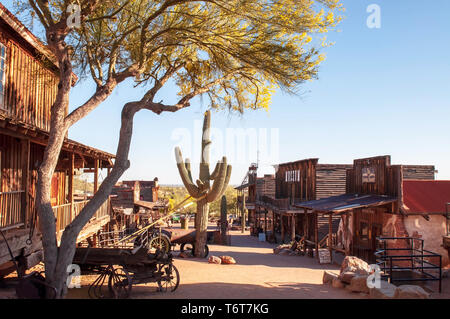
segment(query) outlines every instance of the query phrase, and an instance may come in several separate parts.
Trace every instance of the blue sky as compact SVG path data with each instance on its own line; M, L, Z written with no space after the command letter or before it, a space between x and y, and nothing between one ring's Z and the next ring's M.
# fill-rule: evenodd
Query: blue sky
M225 112L213 113L212 124L224 132L228 128L254 128L279 129L279 163L313 157L319 158L321 163L351 163L356 158L390 154L394 164L431 164L436 166L438 179L450 179L450 0L421 1L415 0L344 0L346 18L339 26L340 32L329 33L328 39L335 41L335 45L324 50L327 57L320 68L319 79L302 87L300 96L291 96L278 92L274 96L270 111L248 111L243 116L231 115ZM173 149L177 141L171 138L178 128L188 129L193 133L195 122L201 120L203 112L207 107L207 103L195 98L190 108L173 114L158 115L143 111L136 116L130 158L132 167L124 174L123 179L153 179L156 175L163 184L181 183L174 161ZM124 103L141 97L143 89L133 89L131 83L123 83L110 98L87 117L71 128L69 138L114 153L116 149L120 124L120 112ZM71 96L71 108L83 102L95 90L91 82L82 82L75 87ZM369 29L365 23L369 14L365 11L369 4L378 4L381 8L381 29ZM256 159L255 152L246 163L232 163L234 167L231 183L236 184L241 182L251 161ZM160 92L158 99L168 103L176 101L176 89L171 83ZM273 172L271 159L261 158L260 174ZM9 9L13 9L9 1L5 3ZM199 170L194 166L194 177ZM200 156L194 153L194 161Z

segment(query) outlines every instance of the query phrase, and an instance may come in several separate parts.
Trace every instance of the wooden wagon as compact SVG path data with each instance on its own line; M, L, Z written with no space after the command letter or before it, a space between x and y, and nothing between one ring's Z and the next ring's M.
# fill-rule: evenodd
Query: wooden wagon
M115 248L77 248L73 263L79 265L81 269L81 274L100 274L89 287L88 293L91 298L128 298L132 289L132 285L153 282L157 283L159 292L174 292L178 287L180 279L179 273L172 261L172 255L158 250L154 253L149 253L147 249L143 247L138 247L133 249Z

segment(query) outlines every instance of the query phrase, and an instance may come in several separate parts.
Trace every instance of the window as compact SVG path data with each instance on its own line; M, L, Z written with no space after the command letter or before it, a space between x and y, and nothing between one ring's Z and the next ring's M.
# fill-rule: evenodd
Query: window
M6 109L4 94L5 88L4 90L5 84L5 77L6 57L6 47L2 44L0 42L0 108L2 109Z

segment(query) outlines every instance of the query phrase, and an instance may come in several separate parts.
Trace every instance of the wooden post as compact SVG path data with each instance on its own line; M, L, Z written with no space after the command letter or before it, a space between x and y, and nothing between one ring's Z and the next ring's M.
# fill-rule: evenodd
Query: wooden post
M265 210L265 215L264 219L265 217L264 226L264 231L267 237L267 210Z
M295 240L295 214L292 214L291 223L291 239L292 241Z
M285 235L284 226L283 214L284 213L280 212L280 216L281 232L281 243L284 244L284 239Z
M318 213L316 212L314 212L314 216L315 230L315 238L316 252L316 256L319 261L319 246L318 229Z
M246 225L245 221L246 217L245 210L246 210L245 205L246 201L245 200L245 191L243 191L242 194L242 205L241 222L241 229L242 227L241 233L244 233Z
M97 192L98 188L98 173L99 163L98 159L95 159L94 162L95 162L94 175L94 195Z
M21 147L21 162L22 178L21 183L23 191L21 195L21 219L26 227L27 227L27 219L32 216L27 216L29 208L29 198L28 194L29 184L29 176L30 154L30 141L27 139L22 140ZM31 220L28 220L29 221L31 224Z
M73 213L74 210L73 207L74 203L73 194L73 186L74 166L74 153L71 153L69 159L70 160L69 165L68 185L68 200L70 203L70 210L71 222L74 218Z
M333 263L333 257L332 253L333 251L332 234L333 236L332 227L332 213L330 213L329 218L329 234L328 239L329 251L330 255L331 263Z
M307 235L307 225L308 221L307 214L307 209L304 209L304 216L303 231L303 235L305 239L305 240L309 240L308 236ZM304 253L306 256L306 243L305 241L304 248Z

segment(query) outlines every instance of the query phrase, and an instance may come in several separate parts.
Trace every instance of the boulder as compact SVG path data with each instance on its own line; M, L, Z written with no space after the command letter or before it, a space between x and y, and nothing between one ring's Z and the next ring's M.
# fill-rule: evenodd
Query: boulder
M216 256L210 256L208 260L209 263L216 264L221 264L222 262L221 258L220 258Z
M396 299L429 299L430 295L421 287L416 285L402 285L398 287L396 294Z
M338 279L338 275L330 271L324 271L323 278L323 284L331 284L334 279Z
M343 283L350 284L351 280L356 276L356 274L355 272L347 271L342 273L339 276L339 278Z
M222 264L236 264L236 262L234 258L230 256L220 256L220 257Z
M352 278L350 284L345 288L352 292L359 293L364 293L369 294L370 291L368 286L367 285L367 280L368 276L361 275L357 275Z
M370 288L369 291L370 298L375 299L393 299L396 297L398 288L396 286L392 284L382 280L381 283L380 288Z
M345 284L338 278L334 278L332 281L332 287L335 288L345 288Z
M342 261L340 272L342 273L349 272L353 272L360 275L366 275L370 274L370 267L368 263L356 257L352 256L346 256L343 262Z

